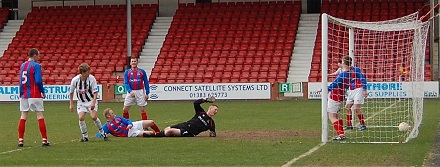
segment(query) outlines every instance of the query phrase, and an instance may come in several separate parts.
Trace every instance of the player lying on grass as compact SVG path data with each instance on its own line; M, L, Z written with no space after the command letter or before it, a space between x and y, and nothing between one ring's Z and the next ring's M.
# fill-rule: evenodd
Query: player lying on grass
M215 126L214 120L211 118L216 115L218 111L218 106L214 104L211 104L206 112L201 106L201 104L206 102L213 103L216 99L212 96L206 99L199 99L193 102L194 106L195 114L190 120L174 125L167 127L159 133L153 133L150 137L193 137L197 135L202 132L209 130L211 137L216 137Z
M148 127L153 127L151 126L156 125L153 120L144 120L132 122L130 119L128 119L118 116L116 116L112 110L113 109L108 108L104 110L104 115L107 120L107 122L103 125L103 129L106 134L110 134L117 137L147 137L155 133L156 132L147 130Z

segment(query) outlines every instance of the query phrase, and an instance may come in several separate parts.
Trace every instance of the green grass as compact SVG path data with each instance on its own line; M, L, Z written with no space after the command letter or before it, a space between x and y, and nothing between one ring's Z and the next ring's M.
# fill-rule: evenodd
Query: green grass
M108 142L92 137L88 143L79 143L80 135L76 111L72 113L68 111L68 103L45 103L45 116L48 130L49 140L53 143L52 147L42 148L35 113L29 114L26 128L25 141L25 147L21 150L17 148L17 125L20 114L18 110L18 103L1 104L0 115L0 126L2 127L0 139L0 166L40 166L44 165L55 166L114 166L118 165L131 166L280 166L310 150L321 143L321 120L320 101L314 100L300 100L296 101L218 101L219 113L215 118L218 138L207 137L206 133L194 138L118 138L112 137ZM440 116L439 107L439 100L425 100L425 112L419 136L406 144L343 144L330 142L320 148L315 152L295 162L292 166L391 166L421 166L431 150ZM154 119L161 128L186 120L193 116L192 102L164 102L150 101L147 107L149 118ZM99 116L103 122L102 110L109 107L114 109L117 115L121 115L122 103L99 103ZM94 136L97 130L88 116L87 123L90 136ZM140 116L137 107L132 107L130 112L132 120L139 120ZM207 104L202 105L207 109Z

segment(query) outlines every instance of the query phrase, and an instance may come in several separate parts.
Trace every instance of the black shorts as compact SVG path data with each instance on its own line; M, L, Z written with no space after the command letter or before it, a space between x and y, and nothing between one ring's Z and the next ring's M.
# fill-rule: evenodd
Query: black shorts
M181 123L174 125L170 126L170 128L180 129L181 133L181 136L184 137L193 137L195 136L191 131L188 123L184 122L185 123Z

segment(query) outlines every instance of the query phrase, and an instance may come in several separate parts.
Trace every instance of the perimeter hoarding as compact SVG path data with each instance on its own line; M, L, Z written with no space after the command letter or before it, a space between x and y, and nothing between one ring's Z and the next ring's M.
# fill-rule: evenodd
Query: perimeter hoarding
M367 87L368 94L368 98L411 98L412 96L410 83L406 82L368 82ZM423 84L423 90L424 98L439 98L439 83L436 81L430 81L424 82L419 84ZM308 84L308 99L321 99L321 95L320 91L322 86L320 82L313 82Z
M271 83L214 83L212 84L150 84L150 91L149 100L190 100L202 98L206 98L210 96L214 96L218 99L271 99Z
M68 101L70 97L70 85L45 85L44 87L46 95L45 101ZM0 86L0 101L19 101L19 87L17 86ZM102 100L102 85L98 85L98 100ZM74 95L74 100L77 100L76 95Z

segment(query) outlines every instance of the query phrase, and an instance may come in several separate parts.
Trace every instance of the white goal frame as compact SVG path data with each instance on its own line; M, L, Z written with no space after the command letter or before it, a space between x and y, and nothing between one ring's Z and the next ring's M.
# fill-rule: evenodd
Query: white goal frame
M409 79L407 80L411 85L412 98L406 99L412 101L407 111L409 115L404 119L410 119L411 130L405 133L401 133L402 137L395 141L350 141L347 143L405 143L418 136L418 129L421 123L423 111L423 100L424 60L426 45L427 32L429 29L429 23L418 20L418 13L414 13L403 17L391 20L376 22L365 22L346 20L334 17L324 13L321 15L322 41L321 51L322 55L321 60L321 74L322 88L321 95L322 99L321 103L322 119L322 130L321 141L325 143L335 134L329 134L329 127L331 127L328 120L327 104L328 96L328 92L327 87L329 83L328 80L328 71L329 67L328 56L329 50L328 33L329 23L345 26L349 28L348 43L348 54L353 60L353 65L356 66L355 43L355 33L354 29L361 29L375 31L382 31L386 32L393 31L414 31L414 35L412 45L411 62L411 67L409 67ZM387 125L385 127L397 129L398 123L397 124ZM345 113L344 107L345 105L345 100L341 107L340 113ZM395 100L401 100L399 97ZM373 126L369 128L375 128ZM346 120L342 117L344 121Z

